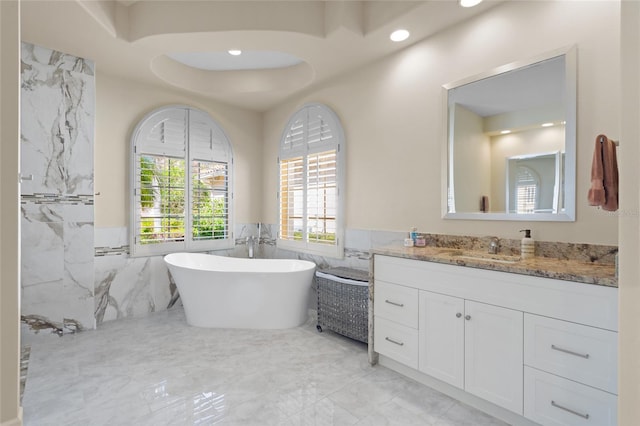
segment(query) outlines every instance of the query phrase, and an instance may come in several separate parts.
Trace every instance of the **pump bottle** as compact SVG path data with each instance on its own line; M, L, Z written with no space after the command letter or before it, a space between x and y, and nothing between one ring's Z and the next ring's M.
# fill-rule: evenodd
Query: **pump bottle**
M525 234L521 241L521 259L527 259L535 257L535 242L531 235L531 229L525 229L519 231L525 233Z

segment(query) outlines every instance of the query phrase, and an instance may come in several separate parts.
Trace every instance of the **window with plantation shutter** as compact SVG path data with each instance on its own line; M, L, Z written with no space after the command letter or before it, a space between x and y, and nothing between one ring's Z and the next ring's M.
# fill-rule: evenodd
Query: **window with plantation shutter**
M322 104L310 104L304 106L291 117L284 130L280 145L279 166L279 220L278 247L316 254L338 257L343 256L342 197L342 177L344 136L340 122L332 110Z
M138 125L132 135L132 198L131 203L132 209L130 226L131 240L130 249L132 255L152 255L184 250L193 251L232 247L231 204L232 198L231 187L232 153L228 139L219 125L205 112L187 107L176 106L163 108L149 113Z
M535 213L538 206L539 179L536 173L528 167L524 166L520 166L517 170L516 181L516 213Z

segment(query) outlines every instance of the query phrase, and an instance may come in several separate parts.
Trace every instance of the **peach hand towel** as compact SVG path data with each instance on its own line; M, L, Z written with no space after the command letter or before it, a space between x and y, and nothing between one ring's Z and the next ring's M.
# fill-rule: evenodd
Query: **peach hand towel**
M595 206L599 206L608 211L616 211L618 208L618 169L615 143L609 139L604 135L599 135L596 140L592 163L591 178L591 187L588 193L588 200L590 205Z

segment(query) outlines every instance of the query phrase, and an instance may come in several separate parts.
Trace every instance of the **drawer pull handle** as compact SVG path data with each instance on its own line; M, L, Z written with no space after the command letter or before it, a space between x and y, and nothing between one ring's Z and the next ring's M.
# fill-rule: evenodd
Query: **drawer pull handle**
M581 413L565 407L556 403L556 402L552 400L551 405L555 407L568 412L577 416L581 417L585 419L589 419L590 418L589 414L583 414Z
M387 298L384 302L395 306L402 307L405 305L402 303L400 303L388 300Z
M392 343L397 345L402 346L405 344L402 342L397 341L388 337L385 337L385 341L386 340Z
M566 353L572 355L580 357L587 359L589 359L589 354L583 354L559 347L552 344L550 349Z

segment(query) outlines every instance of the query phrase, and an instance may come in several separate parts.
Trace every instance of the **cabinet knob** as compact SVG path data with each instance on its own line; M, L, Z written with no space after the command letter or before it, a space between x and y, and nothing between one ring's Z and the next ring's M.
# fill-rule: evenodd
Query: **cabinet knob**
M466 315L465 318L466 320L470 320L471 318L471 316L470 315Z
M458 312L457 314L456 312L456 317L459 318L463 315L462 314Z

